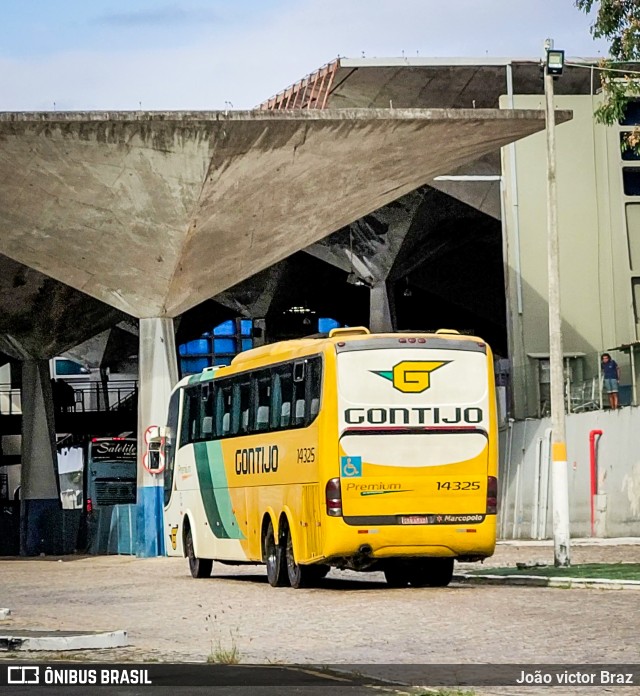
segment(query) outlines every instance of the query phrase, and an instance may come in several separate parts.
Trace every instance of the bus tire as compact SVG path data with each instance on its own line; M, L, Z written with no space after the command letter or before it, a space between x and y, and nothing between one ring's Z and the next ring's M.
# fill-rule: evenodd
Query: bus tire
M410 571L409 576L409 580L412 587L445 587L449 585L452 579L453 574L454 558L432 558L417 561Z
M269 521L263 544L265 561L268 581L272 587L279 587L286 586L288 581L285 554L281 545L276 543L273 525L271 521Z
M295 589L307 587L313 582L313 575L310 571L312 566L299 565L295 560L292 537L289 529L287 527L285 541L285 550L287 575L290 586Z
M387 584L392 588L406 588L409 584L409 574L410 572L408 567L405 563L395 562L397 563L391 562L384 566L384 573Z
M185 544L186 554L188 559L190 572L193 578L205 578L210 577L212 569L213 561L210 559L201 559L196 557L194 552L193 539L190 528L187 528L185 535Z

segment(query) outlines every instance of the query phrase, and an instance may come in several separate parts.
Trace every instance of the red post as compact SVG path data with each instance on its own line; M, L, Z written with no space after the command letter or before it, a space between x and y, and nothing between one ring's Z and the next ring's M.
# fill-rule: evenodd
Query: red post
M590 458L590 479L591 501L591 533L592 537L595 536L595 497L597 494L598 483L597 478L597 461L596 438L603 435L603 430L595 429L590 431L589 436Z

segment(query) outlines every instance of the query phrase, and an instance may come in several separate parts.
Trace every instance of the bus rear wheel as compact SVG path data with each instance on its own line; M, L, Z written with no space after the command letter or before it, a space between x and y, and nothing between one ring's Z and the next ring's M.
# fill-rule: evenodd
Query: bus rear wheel
M288 580L292 588L297 589L308 587L314 583L319 578L314 566L299 565L295 560L292 537L289 529L287 528L285 545L286 553L286 564Z
M185 544L186 554L188 559L190 571L193 578L208 578L211 574L213 562L211 559L203 559L195 557L192 534L190 528L187 528L185 536Z
M416 561L409 571L409 581L412 587L444 587L449 585L453 576L454 558L431 558Z
M273 525L271 520L268 525L264 541L264 554L267 572L268 583L273 587L279 587L286 586L288 578L287 575L286 558L281 545L276 543Z
M392 588L406 588L409 584L409 568L405 563L395 562L397 563L391 562L384 567L384 573L387 584Z

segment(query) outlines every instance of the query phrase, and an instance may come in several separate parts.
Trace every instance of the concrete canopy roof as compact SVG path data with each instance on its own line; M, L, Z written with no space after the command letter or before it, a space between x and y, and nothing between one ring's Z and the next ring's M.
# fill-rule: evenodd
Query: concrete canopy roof
M541 111L464 110L393 110L294 111L290 112L0 113L0 252L136 317L177 315L457 166L545 127Z
M387 108L392 104L394 108L498 108L500 96L509 93L510 87L514 94L543 94L544 90L540 59L512 58L466 58L388 57L384 58L339 58L328 66L334 71L326 101L326 108ZM556 94L589 94L599 87L599 74L590 68L598 65L598 59L568 58L562 78L555 81ZM273 98L261 104L262 108L268 108ZM291 87L279 94L287 93Z

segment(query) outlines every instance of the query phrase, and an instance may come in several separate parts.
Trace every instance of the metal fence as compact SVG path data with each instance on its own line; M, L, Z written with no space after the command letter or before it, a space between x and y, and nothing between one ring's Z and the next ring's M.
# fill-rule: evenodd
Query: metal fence
M137 407L137 397L138 385L137 381L120 381L108 383L104 385L100 382L92 382L72 383L66 380L62 386L60 383L52 385L55 410L59 412L77 412L81 413L90 412L121 411L135 411ZM22 411L21 389L5 384L0 384L0 415L20 415Z

